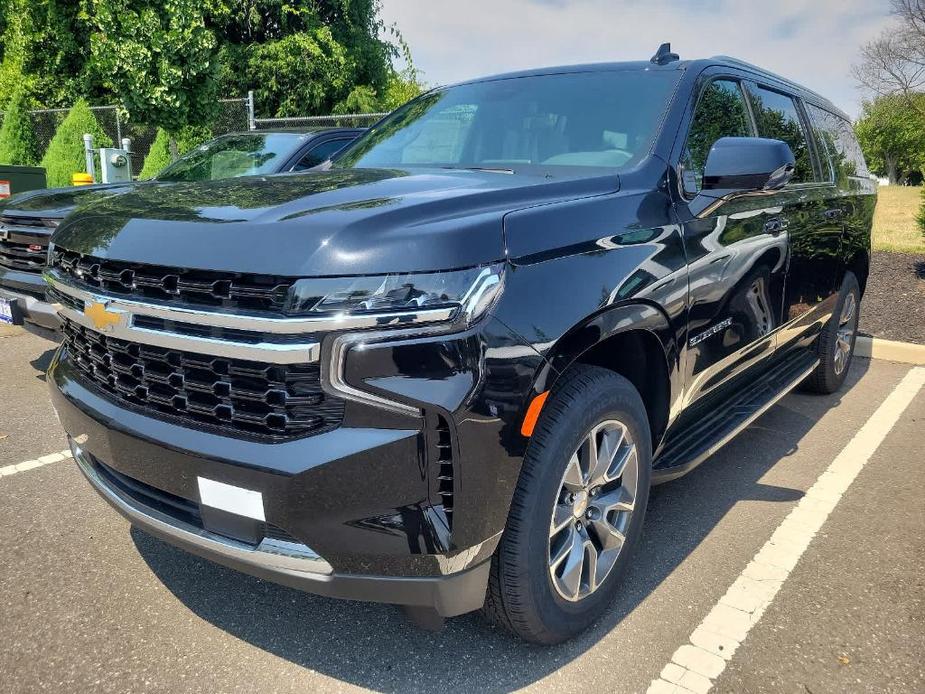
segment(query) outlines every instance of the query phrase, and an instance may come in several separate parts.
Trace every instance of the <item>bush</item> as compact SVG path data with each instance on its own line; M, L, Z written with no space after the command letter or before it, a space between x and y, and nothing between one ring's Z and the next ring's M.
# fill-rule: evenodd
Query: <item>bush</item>
M169 137L165 130L158 128L155 138L144 161L143 166L139 174L139 179L144 180L151 179L171 162L171 158L169 148Z
M37 163L36 144L30 115L28 111L28 101L24 90L20 85L13 93L7 106L0 131L0 164L24 166L33 166Z
M924 237L925 235L925 185L923 185L922 190L921 198L922 198L917 218L917 222L920 229Z
M139 174L139 179L146 180L153 178L168 165L173 161L170 151L170 136L164 129L159 128ZM176 136L177 153L181 156L211 138L211 132L208 128L200 126L186 126Z
M101 128L85 100L81 99L70 109L68 114L58 127L40 164L46 169L48 187L61 187L71 185L72 173L83 172L86 168L83 135L88 132L94 139L94 148L113 147L112 141Z

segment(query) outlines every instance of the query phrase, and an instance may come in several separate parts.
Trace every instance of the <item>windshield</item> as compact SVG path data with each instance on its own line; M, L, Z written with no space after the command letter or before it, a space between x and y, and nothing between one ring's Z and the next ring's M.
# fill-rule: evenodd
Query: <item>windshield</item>
M195 182L251 175L278 173L279 169L306 140L309 136L299 133L247 133L223 136L207 142L186 154L160 172L155 179L161 181L175 181Z
M440 167L514 169L529 165L628 168L647 154L680 74L676 71L616 70L510 78L463 85L429 92L396 111L337 158L335 167L383 167L436 166Z

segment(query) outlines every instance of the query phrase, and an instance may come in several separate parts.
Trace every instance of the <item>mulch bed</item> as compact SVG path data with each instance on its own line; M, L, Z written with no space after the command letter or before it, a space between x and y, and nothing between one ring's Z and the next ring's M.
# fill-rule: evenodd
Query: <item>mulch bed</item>
M862 303L859 329L861 333L891 340L925 344L925 255L882 252L873 252L869 277L865 295Z

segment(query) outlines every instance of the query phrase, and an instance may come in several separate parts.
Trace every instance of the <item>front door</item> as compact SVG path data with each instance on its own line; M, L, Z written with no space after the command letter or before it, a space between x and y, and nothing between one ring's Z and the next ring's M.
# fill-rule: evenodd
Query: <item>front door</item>
M722 137L755 136L754 128L746 102L744 87L735 77L710 77L702 89L690 123L680 161L681 184L685 200L675 206L684 231L684 240L689 266L689 312L685 362L687 379L685 406L699 399L774 352L777 331L782 321L783 296L787 262L787 228L783 208L775 196L732 199L706 216L695 216L688 204L699 191L706 157L714 142Z
M827 157L813 157L806 120L796 100L789 95L761 85L750 84L748 93L759 136L782 140L788 143L796 158L796 170L790 184L776 196L786 208L785 220L789 246L789 255L780 341L783 346L808 333L812 334L825 323L833 309L843 270L842 251L843 216Z

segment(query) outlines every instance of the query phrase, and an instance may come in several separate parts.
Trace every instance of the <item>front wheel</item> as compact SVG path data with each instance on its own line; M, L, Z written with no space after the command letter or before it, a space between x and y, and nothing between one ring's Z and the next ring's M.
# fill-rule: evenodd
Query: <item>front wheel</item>
M545 406L528 449L502 540L493 558L485 609L487 617L528 641L545 644L559 643L586 629L615 597L620 579L639 540L649 492L651 469L651 438L645 408L637 391L626 379L601 367L577 366L564 376Z
M848 272L844 278L834 312L819 337L817 345L820 362L816 369L803 384L806 389L816 393L829 394L836 392L844 383L853 357L858 327L860 303L860 289L858 281L853 273Z

